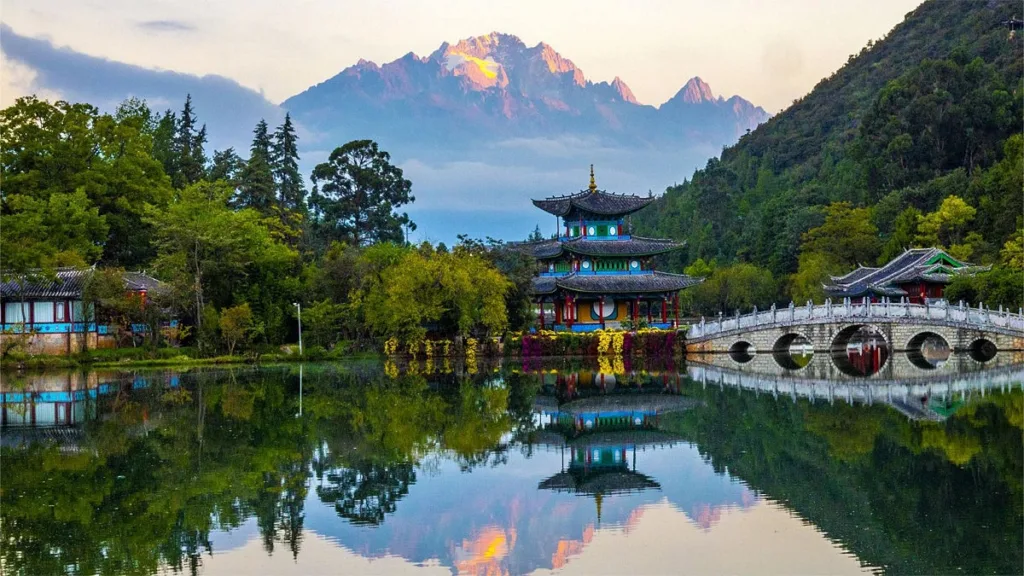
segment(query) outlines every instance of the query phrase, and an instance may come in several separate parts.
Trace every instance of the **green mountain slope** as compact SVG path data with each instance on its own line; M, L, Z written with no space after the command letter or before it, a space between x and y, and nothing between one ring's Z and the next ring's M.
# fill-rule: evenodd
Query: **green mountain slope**
M918 217L913 211L898 217L909 207L926 214L937 210L945 198L955 193L977 211L969 222L938 240L958 243L974 262L998 262L1000 249L1021 225L1022 203L1021 179L1022 83L1022 35L1001 24L1019 11L1019 2L954 2L929 0L913 11L881 41L869 45L794 105L746 135L682 184L669 188L664 196L635 219L639 234L686 239L689 248L670 263L679 267L701 259L725 264L742 260L766 268L779 278L797 272L802 235L825 221L826 206L839 201L865 207L878 236L877 248L856 257L866 265L916 243L929 242L916 227ZM848 259L834 256L830 268L843 267Z

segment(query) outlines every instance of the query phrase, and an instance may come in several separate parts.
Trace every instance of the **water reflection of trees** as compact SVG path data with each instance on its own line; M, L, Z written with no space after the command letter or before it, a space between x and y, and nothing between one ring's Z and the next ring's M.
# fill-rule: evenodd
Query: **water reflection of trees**
M662 425L693 441L718 471L728 471L768 497L781 502L857 556L865 565L884 566L893 573L953 573L959 569L977 573L1015 573L1024 562L1020 533L1024 526L1024 457L1021 450L1024 421L1024 395L1019 391L992 395L956 410L945 422L916 422L883 405L857 405L778 401L766 395L724 393L691 385L684 393L705 398L705 407L663 419Z
M255 519L266 551L299 554L308 487L348 522L373 525L388 521L421 475L435 473L443 460L454 460L462 470L505 464L511 450L529 453L534 399L543 382L535 374L506 372L463 377L385 376L377 365L343 369L306 367L303 416L298 417L297 369L192 375L180 390L148 389L99 400L98 417L74 449L43 445L3 450L0 471L3 544L0 556L8 574L62 573L72 566L79 573L150 574L162 566L195 573L211 549L210 534ZM696 443L718 472L729 471L772 499L780 500L870 564L892 567L895 571L937 573L958 565L976 567L978 571L1007 572L1021 564L1022 483L1021 430L1024 425L1024 395L1000 393L961 407L943 423L914 423L886 407L777 402L769 397L690 385L682 393L703 399L703 407L660 420L660 425Z

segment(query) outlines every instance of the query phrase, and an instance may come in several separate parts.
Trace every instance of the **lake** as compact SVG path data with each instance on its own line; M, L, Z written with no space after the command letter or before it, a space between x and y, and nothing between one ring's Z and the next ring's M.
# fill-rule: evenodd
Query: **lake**
M685 363L646 363L615 358L515 360L496 364L362 362L220 369L4 374L0 490L1 566L5 574L405 574L599 574L742 573L775 574L1018 574L1024 564L1024 366L1019 355L1000 355L984 362L956 355L906 374L883 370L858 378L802 361L785 369L762 358L707 357Z

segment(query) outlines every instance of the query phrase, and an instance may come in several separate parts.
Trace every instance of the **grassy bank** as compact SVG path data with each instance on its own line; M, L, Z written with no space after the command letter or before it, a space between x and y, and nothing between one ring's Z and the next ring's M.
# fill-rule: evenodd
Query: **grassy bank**
M64 356L12 353L0 360L0 368L7 370L63 369L68 368L91 367L99 368L108 367L128 368L139 367L160 367L216 365L265 364L275 363L327 361L359 358L378 357L374 352L350 352L347 347L339 346L330 351L317 347L305 350L302 356L295 351L290 353L276 349L266 353L252 352L242 355L204 356L194 348L128 348L92 350Z

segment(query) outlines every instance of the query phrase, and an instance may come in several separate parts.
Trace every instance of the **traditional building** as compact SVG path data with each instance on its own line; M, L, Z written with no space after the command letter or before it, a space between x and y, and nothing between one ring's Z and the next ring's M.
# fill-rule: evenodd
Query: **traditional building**
M868 298L872 301L878 301L883 298L898 299L906 298L912 303L923 303L927 301L943 299L945 287L956 274L971 273L986 269L959 261L939 248L910 249L881 267L875 268L862 266L843 276L831 277L832 284L823 286L827 296L833 298L852 298L856 303Z
M96 322L95 316L83 307L83 293L93 268L64 267L57 269L53 278L45 279L18 277L5 274L6 280L0 283L0 339L21 338L28 334L27 351L36 354L68 354L85 348L112 347L116 345L114 332L109 326ZM125 272L123 279L126 292L136 295L145 303L149 295L160 289L161 282L141 272ZM137 332L145 331L145 326L140 325L131 327Z
M607 327L617 327L629 319L635 327L642 318L651 327L674 328L678 322L678 291L701 281L685 275L660 272L654 269L652 257L679 249L684 245L670 240L633 236L628 216L653 202L654 198L609 193L596 188L592 165L589 188L578 193L533 201L534 205L559 218L559 236L555 239L520 244L522 248L542 262L542 270L533 283L534 302L538 305L539 327L575 331L590 331Z

